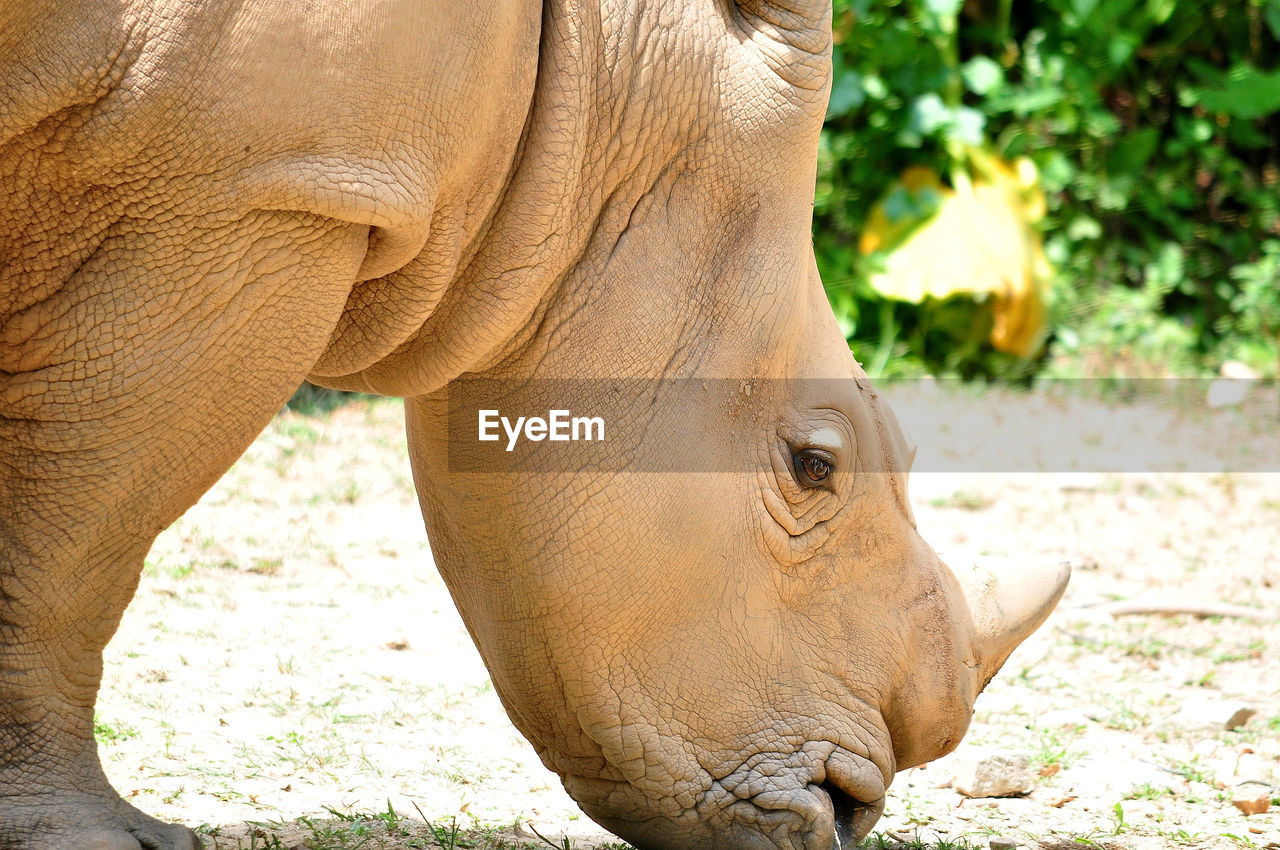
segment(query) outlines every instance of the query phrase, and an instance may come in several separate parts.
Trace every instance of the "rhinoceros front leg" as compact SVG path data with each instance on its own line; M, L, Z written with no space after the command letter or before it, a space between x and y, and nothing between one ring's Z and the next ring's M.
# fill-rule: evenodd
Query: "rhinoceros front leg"
M107 782L98 759L91 721L102 672L102 653L137 585L144 556L159 531L178 517L228 468L279 408L319 355L333 330L367 243L367 230L290 212L251 212L238 216L166 216L158 232L115 232L59 287L43 287L38 264L19 257L0 273L0 694L0 850L174 850L198 844L189 830L156 822L122 801ZM24 305L23 298L42 289L53 294Z

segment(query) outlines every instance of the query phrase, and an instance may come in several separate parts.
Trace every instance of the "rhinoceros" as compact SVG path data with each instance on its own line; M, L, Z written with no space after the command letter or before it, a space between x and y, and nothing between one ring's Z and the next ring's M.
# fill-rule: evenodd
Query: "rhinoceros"
M912 451L886 404L864 380L826 301L809 240L816 153L831 75L830 3L817 0L205 0L5 0L0 9L0 848L174 850L198 843L185 827L159 823L123 801L103 776L91 731L104 649L134 591L151 541L227 469L305 377L331 387L404 396L412 463L434 555L513 721L588 815L640 848L830 848L864 835L877 819L894 772L944 755L966 732L975 697L1013 648L1047 616L1067 581L1061 567L980 573L947 567L917 534L905 486ZM518 447L527 459L554 447L564 464L533 472L467 454L481 435L450 425L450 389L477 378L513 388L572 379L577 390ZM597 402L633 423L607 422L592 463L573 466L575 445L542 440L560 408L589 413ZM707 389L704 394L630 391L654 379ZM707 459L699 465L660 467L664 456Z

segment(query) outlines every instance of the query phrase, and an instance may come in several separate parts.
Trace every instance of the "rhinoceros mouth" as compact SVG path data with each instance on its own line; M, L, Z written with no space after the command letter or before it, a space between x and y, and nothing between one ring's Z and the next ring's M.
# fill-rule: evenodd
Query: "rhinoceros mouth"
M885 805L885 800L883 796L871 801L865 801L857 798L842 788L834 781L828 779L817 786L830 800L833 812L834 830L833 850L852 847L868 835L881 816Z
M795 784L787 783L785 770L764 771L753 759L732 775L736 782L717 781L696 806L681 813L657 809L662 801L647 797L627 781L564 775L565 788L591 818L643 850L670 850L674 848L707 848L739 850L788 847L809 850L850 850L869 834L884 810L887 780L884 772L866 757L839 746L817 744L821 759L790 774ZM750 781L767 777L775 786L755 795L742 793ZM802 774L809 773L807 784Z

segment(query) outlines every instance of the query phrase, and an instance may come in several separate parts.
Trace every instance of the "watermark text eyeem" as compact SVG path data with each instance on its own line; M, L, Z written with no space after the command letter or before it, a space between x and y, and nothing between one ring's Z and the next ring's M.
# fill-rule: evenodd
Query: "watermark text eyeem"
M546 418L539 416L517 417L514 422L495 409L479 409L478 437L479 441L500 441L499 427L507 439L506 451L512 451L522 435L530 441L605 441L605 424L602 417L574 417L568 409L551 409Z

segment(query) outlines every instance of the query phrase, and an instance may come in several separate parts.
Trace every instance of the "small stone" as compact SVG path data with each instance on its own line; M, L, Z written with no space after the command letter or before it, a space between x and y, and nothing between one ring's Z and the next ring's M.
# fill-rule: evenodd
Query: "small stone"
M1018 796L1029 792L1034 784L1029 755L1025 753L1002 753L974 751L956 759L953 765L956 772L954 786L959 793L969 798Z
M1259 374L1246 364L1238 361L1228 361L1223 363L1220 369L1221 377L1211 382L1207 394L1207 405L1212 408L1238 405L1245 401L1254 383L1260 378Z
M1255 708L1247 706L1238 706L1230 716L1224 723L1224 730L1231 731L1239 728L1245 725L1258 712Z
M1246 724L1257 712L1255 708L1239 703L1209 697L1188 699L1178 711L1167 720L1171 725L1187 731L1203 731L1209 733L1234 730Z
M1266 813L1270 806L1269 794L1264 792L1260 793L1250 793L1238 795L1232 799L1232 805L1247 816Z
M991 838L989 841L990 850L1014 850L1017 846L1015 841L1003 838Z
M1215 409L1238 406L1246 400L1250 386L1248 382L1225 378L1218 378L1210 382L1206 395L1206 404L1211 409Z
M1233 380L1259 380L1261 377L1259 373L1243 362L1230 360L1224 362L1220 368L1220 375L1225 378Z

